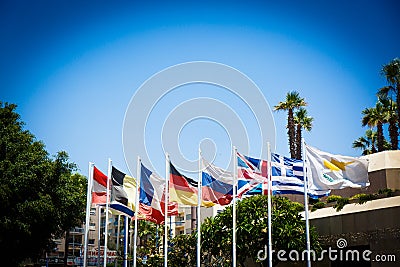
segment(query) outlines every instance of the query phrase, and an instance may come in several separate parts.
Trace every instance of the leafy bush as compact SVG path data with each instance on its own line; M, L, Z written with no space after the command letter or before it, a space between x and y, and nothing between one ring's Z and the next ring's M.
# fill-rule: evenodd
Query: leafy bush
M314 211L318 209L324 208L326 205L324 202L318 201L320 202L315 203L312 207L311 211Z
M331 203L337 201L343 197L336 195L331 195L329 196L328 196L326 200L328 202L326 203Z
M336 205L335 203L334 208L336 208L336 211L338 211L342 210L345 205L348 204L349 204L349 198L348 198L341 197L336 200Z
M357 194L350 198L350 200L358 200L358 203L361 204L366 203L364 202L370 201L377 198L376 197L374 194L368 194L360 193L362 194Z
M383 194L387 196L387 197L391 197L393 194L393 190L388 188L384 188L386 189L380 189L378 190L378 194Z

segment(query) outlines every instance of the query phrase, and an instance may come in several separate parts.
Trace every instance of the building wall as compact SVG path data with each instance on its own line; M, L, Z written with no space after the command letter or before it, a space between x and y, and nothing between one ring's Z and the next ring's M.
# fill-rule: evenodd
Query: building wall
M385 256L394 255L397 260L396 262L385 262L384 266L398 266L400 259L400 223L398 219L400 216L400 201L399 206L393 207L383 208L360 212L355 212L346 214L342 214L334 216L328 216L320 218L310 219L310 224L316 228L324 247L331 247L337 250L337 239L344 238L347 242L346 248L360 248L360 252L366 249L372 251L371 259L377 255L383 255ZM355 262L342 262L342 266L353 266ZM370 266L383 266L380 262L373 261Z

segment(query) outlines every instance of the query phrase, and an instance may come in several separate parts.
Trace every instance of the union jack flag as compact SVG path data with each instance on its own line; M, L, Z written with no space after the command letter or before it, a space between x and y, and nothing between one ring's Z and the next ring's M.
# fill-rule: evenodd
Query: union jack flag
M267 161L259 159L252 158L241 154L237 152L238 170L238 189L237 193L238 197L242 197L244 195L253 195L260 194L267 195L268 191L268 174L267 176L268 166Z

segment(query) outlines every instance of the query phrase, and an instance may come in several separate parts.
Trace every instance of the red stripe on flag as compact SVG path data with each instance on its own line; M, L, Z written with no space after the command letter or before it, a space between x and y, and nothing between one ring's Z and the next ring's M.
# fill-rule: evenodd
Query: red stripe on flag
M105 187L107 187L107 179L108 179L106 175L104 174L94 166L93 177L93 179L97 181L97 182Z

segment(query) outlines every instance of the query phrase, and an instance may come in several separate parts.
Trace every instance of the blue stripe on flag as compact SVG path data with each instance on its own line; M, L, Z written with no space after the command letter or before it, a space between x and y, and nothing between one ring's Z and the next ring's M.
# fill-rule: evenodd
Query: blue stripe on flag
M224 194L228 194L233 195L233 186L230 184L225 183L216 179L210 175L210 174L203 171L202 174L202 186L206 186L211 188L215 191Z
M246 159L254 166L258 168L260 168L260 159L250 158L252 157L245 156Z
M272 181L272 186L295 186L301 188L303 191L304 186L302 185L300 185L296 183L292 183L277 181Z
M154 188L152 184L149 179L152 173L152 172L142 165L141 166L140 186L140 193L139 202L144 204L148 206L151 206L152 201L154 194Z
M238 167L248 168L249 166L239 157L237 157L238 161Z

